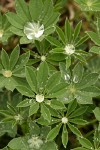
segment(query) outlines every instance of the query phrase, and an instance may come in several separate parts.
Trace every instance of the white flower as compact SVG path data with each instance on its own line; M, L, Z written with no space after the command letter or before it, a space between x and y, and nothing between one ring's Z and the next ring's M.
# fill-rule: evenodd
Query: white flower
M64 124L68 123L68 118L64 117L62 119L62 123Z
M44 101L44 97L41 93L41 95L37 94L36 97L36 101L40 103Z
M29 147L32 148L39 149L40 150L40 148L43 143L43 141L38 137L33 136L32 138L28 140Z
M24 27L24 32L27 37L29 40L36 39L40 38L43 34L44 32L44 25L42 24L41 26L39 22L38 23L32 22L28 22Z
M7 70L3 71L3 76L7 77L8 78L12 76L12 72L10 70Z
M71 44L67 44L69 45L66 45L64 49L66 54L69 55L73 54L75 51L75 47Z

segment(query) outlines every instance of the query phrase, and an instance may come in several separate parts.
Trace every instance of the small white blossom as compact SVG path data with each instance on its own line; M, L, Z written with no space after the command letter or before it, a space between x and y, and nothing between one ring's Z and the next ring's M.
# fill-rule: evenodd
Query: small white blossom
M68 123L68 118L64 117L62 119L62 123L64 124Z
M75 51L75 47L71 44L67 44L69 45L66 45L64 49L66 54L69 55L73 54Z
M36 39L40 38L43 34L44 32L44 25L42 24L41 26L39 22L38 23L32 22L28 22L24 27L24 32L27 37L29 40Z
M43 61L43 63L46 59L47 58L43 55L42 57L41 55L41 61Z
M7 77L8 78L12 76L12 72L10 70L7 70L3 71L3 76Z
M37 94L36 97L36 101L40 103L44 101L44 97L41 93L41 95Z
M33 148L41 150L40 149L41 145L43 144L43 140L42 140L38 137L33 136L32 138L28 140L29 147L33 149Z

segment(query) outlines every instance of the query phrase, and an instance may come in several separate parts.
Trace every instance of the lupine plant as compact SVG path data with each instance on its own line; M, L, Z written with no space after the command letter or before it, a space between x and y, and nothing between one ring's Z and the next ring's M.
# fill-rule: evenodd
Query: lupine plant
M70 1L61 0L31 0L27 1L23 0L14 0L14 11L4 13L0 12L0 43L1 47L0 60L0 149L3 150L100 150L100 101L99 103L100 95L100 21L99 14L100 8L100 0L74 0ZM73 21L66 15L62 25L60 25L62 9L67 3L69 8L71 6L70 2L86 17L88 24L92 17L93 21L93 26L91 26L91 30L84 30L84 22L79 18ZM17 38L17 44L8 51L5 47L11 39L13 39Z

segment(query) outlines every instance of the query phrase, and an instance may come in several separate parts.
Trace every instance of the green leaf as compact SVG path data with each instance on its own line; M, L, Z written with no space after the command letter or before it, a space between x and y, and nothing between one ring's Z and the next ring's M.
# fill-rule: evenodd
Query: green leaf
M84 147L88 149L92 149L91 148L93 149L93 145L92 144L88 139L81 137L79 138L78 139L80 144Z
M66 58L66 71L71 65L71 58L72 57L68 56Z
M73 82L75 83L80 82L83 76L84 69L81 63L77 63L74 68L73 71Z
M51 98L60 96L61 95L65 93L66 91L67 84L65 83L60 83L56 85L55 84L54 88L53 88L47 93L47 97Z
M37 123L44 126L48 126L50 123L45 119L41 116L41 117L36 120Z
M68 141L68 132L66 126L64 124L62 134L62 143L65 148L66 148Z
M46 84L48 77L48 66L46 62L44 62L40 64L39 69L37 72L37 78L38 84L38 88L43 88Z
M29 5L29 9L31 16L32 20L36 21L39 20L39 16L41 15L43 4L42 0L30 0Z
M24 31L13 26L11 26L10 29L11 32L16 35L21 36L25 36L24 32L22 32Z
M11 24L13 26L19 29L23 29L24 25L23 21L20 19L19 18L17 15L11 12L10 12L6 14L6 16L8 20Z
M81 45L90 38L86 35L84 35L79 41L75 43L75 47L79 47Z
M100 38L98 34L91 31L87 31L89 32L86 32L91 39L96 45L100 46Z
M64 49L59 47L60 48L54 48L50 51L53 53L64 53Z
M88 122L85 120L76 118L74 119L70 119L69 121L75 124L80 125L86 125Z
M67 111L67 116L69 116L74 110L75 112L75 110L77 106L77 102L78 101L74 100L73 101L69 103Z
M21 55L20 56L13 71L13 72L16 71L25 66L28 61L30 56L30 52L27 52Z
M56 29L58 35L60 39L64 45L66 44L65 40L65 36L63 31L57 26Z
M20 149L20 150L24 148L26 148L26 143L25 145L26 141L25 143L24 138L18 137L20 138L15 138L10 141L8 145L8 147L10 147L12 149L17 150L15 149Z
M97 18L97 31L99 35L100 33L100 18Z
M52 89L53 87L59 83L61 76L59 72L57 72L52 75L50 77L47 82L46 87L46 88L48 91Z
M9 68L9 57L7 53L4 49L2 49L1 54L1 61L4 68L8 70Z
M35 102L37 103L32 104L30 107L29 112L29 116L33 115L33 114L37 113L37 112L39 108L39 103Z
M18 60L20 52L20 50L19 46L16 46L12 52L10 56L10 69L12 70L16 64Z
M45 38L47 39L46 40L52 44L53 45L57 47L62 47L62 45L56 38L49 36Z
M75 0L79 5L82 11L100 11L100 1L98 0Z
M98 79L98 74L96 73L90 73L86 75L85 75L82 80L81 82L76 84L77 88L80 89L88 87L94 84L95 84Z
M73 41L74 43L77 39L80 32L81 27L82 25L82 21L80 21L75 28L73 36Z
M41 113L44 118L45 119L49 121L49 123L51 119L51 115L49 110L46 106L46 105L42 103L41 106Z
M24 23L29 21L31 19L29 11L28 6L24 0L16 0L16 4L15 7L16 5L16 10L19 17L19 19L20 21L20 17L24 22Z
M69 20L66 19L65 24L65 36L67 40L68 43L70 43L72 36L72 31L71 26Z
M53 99L55 100L51 100L50 106L54 109L64 109L65 107L65 105L60 101Z
M30 97L34 97L34 92L32 91L30 91L32 90L27 87L23 86L18 86L16 87L19 92L23 95Z
M58 150L57 145L53 142L46 142L45 145L44 144L41 148L41 150Z
M34 71L31 67L26 67L26 78L29 85L33 91L37 93L37 82L36 75Z
M30 106L33 102L33 100L31 99L26 99L22 101L16 106L19 107L25 107Z
M86 111L88 107L84 106L86 107L81 107L74 111L70 116L70 118L72 118L83 115Z
M68 125L68 126L73 133L79 137L83 136L82 135L80 131L79 132L78 128L76 128L73 124L72 126L69 122Z
M100 55L100 47L94 46L90 49L89 53L90 52Z
M89 150L87 149L82 147L78 147L78 148L71 149L74 150Z
M59 133L60 129L62 125L63 124L60 124L58 125L49 132L47 136L47 141L53 141Z
M100 108L98 107L96 107L93 111L95 116L98 121L100 121Z

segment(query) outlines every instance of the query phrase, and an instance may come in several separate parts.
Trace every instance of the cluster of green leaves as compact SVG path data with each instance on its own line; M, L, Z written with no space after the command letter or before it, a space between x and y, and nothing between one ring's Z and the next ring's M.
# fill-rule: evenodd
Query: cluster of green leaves
M56 26L59 16L59 4L62 3L58 0L58 3L54 5L52 0L30 0L28 4L23 0L16 0L15 5L16 13L9 12L4 15L0 15L1 19L0 30L1 42L4 42L13 34L17 35L20 39L20 44L32 44L32 50L25 48L21 49L19 45L15 47L9 55L3 48L1 52L0 73L0 93L6 92L7 95L0 96L0 104L1 102L0 111L0 137L6 133L13 139L2 149L5 150L47 150L56 150L61 149L61 145L63 145L64 149L73 148L75 150L100 150L100 107L95 105L93 102L93 98L97 98L100 94L99 75L100 71L99 64L99 56L96 60L98 65L95 67L94 59L87 63L87 58L91 57L92 53L100 54L100 40L100 18L97 19L97 33L88 30L83 37L80 36L80 32L82 24L81 20L76 26L74 30L71 26L69 20L65 20L64 32L60 27ZM88 114L92 114L97 122L94 132L94 143L90 137L90 139L84 138L85 134L81 131L81 127L85 126L92 123L88 120ZM97 0L95 2L91 0L85 1L80 1L76 0L83 10L87 11L91 10L95 10L99 11L99 6L100 2ZM86 52L83 45L89 37L96 45L91 48L89 53ZM70 148L69 147L70 134L75 136L77 141L80 141L75 149L73 144ZM29 32L31 27L32 35L29 33L27 37L25 30L28 28ZM36 38L30 39L31 35L35 37Z

